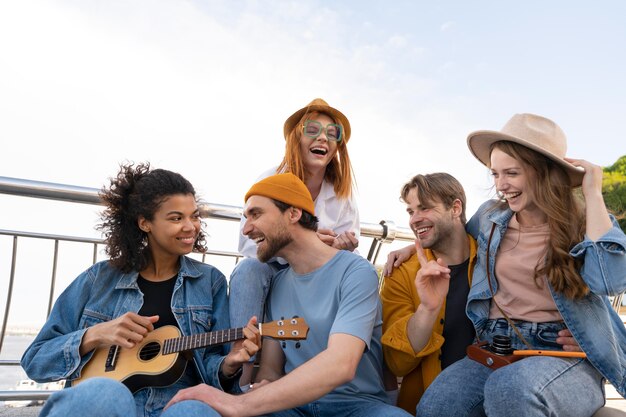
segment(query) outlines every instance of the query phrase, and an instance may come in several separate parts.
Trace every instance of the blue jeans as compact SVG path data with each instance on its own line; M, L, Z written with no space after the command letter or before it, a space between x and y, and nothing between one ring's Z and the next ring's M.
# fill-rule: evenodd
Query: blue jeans
M120 417L137 416L135 400L128 388L121 383L109 378L92 378L74 387L60 390L49 397L40 413L40 417L64 417L77 415L91 417Z
M493 370L467 357L446 368L426 390L419 403L416 410L418 417L455 415L456 416L488 416L492 417L505 416L552 416L589 417L604 404L603 377L586 359L536 356L523 359L498 369ZM559 323L530 323L524 322L516 325L524 337L537 349L545 349L552 346L558 328L564 326ZM486 330L480 335L481 339L491 341L494 334L508 334L513 340L514 348L523 348L523 344L515 335L504 319L489 321Z
M409 413L397 407L382 402L369 400L356 399L348 401L335 401L313 402L303 406L292 409L276 412L261 417L303 417L307 416L316 417L339 417L343 416L356 417L412 417ZM163 413L161 417L219 417L219 414L208 405L200 401L191 400L189 401L183 401L175 404Z
M356 399L348 401L317 401L295 408L268 414L262 417L339 417L343 416L356 417L410 417L411 415L402 409L382 402L363 399Z
M273 275L281 269L285 268L288 265L282 265L277 262L273 261L266 263L262 263L255 258L243 258L236 266L231 274L229 284L229 298L230 324L232 328L244 327L252 316L257 316L259 322L263 322L265 300L267 296Z
M55 417L78 415L92 417L108 416L157 417L162 416L162 410L169 401L179 390L193 386L188 375L183 375L183 377L175 383L167 387L152 387L139 390L133 394L127 387L120 382L109 378L96 378L88 379L74 387L61 390L53 394L46 402L40 416L44 417L48 416ZM194 366L190 362L189 366Z
M185 400L174 404L162 413L160 417L220 417L220 414L204 402L196 400Z

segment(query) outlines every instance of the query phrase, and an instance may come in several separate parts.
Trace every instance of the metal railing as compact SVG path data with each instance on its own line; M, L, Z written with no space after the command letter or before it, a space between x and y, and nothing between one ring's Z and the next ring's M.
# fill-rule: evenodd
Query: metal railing
M15 267L18 254L18 240L25 239L53 240L54 244L47 308L48 315L53 305L59 254L59 243L64 242L77 242L93 246L91 263L96 263L98 247L104 244L102 239L87 238L0 229L0 236L8 236L12 237L11 263L7 297L0 335L0 352L2 351L12 299L15 276ZM101 204L97 189L13 178L0 176L0 194L54 200L72 203L81 203L95 205ZM413 241L415 235L407 228L399 228L393 222L384 220L377 224L361 223L361 238L372 239L366 258L375 264L383 245L398 241ZM202 202L200 206L201 216L206 219L212 219L239 222L242 211L241 207ZM37 389L35 390L0 390L0 401L45 401L54 391L47 389ZM235 263L242 257L238 252L210 250L206 253L201 255L204 262L207 255L225 256L233 258ZM0 360L0 370L6 367L16 367L20 365L17 359ZM623 294L612 298L612 306L619 312Z
M4 344L16 276L16 265L18 257L18 242L22 239L32 239L54 241L47 307L47 315L49 315L54 302L59 256L59 245L63 242L76 242L93 246L91 263L96 263L99 247L104 243L102 239L98 239L32 232L0 229L0 236L8 236L12 238L11 261L4 314L0 330L0 354ZM0 194L94 205L101 205L102 203L98 196L99 189L0 176ZM372 239L366 256L370 262L376 263L383 245L398 241L412 241L414 236L410 229L397 227L393 221L382 220L378 224L361 223L361 238ZM242 207L202 202L199 205L202 218L236 222L240 222ZM45 390L25 391L13 391L5 390L0 392L0 401L17 400L44 400L52 391ZM203 263L206 256L219 256L232 258L235 264L243 256L235 251L210 250L201 255ZM0 369L7 366L19 366L19 359L0 360Z

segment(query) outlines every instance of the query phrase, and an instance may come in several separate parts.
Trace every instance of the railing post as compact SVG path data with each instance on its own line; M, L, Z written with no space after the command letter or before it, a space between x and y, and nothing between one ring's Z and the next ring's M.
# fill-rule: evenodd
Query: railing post
M381 236L373 239L372 244L369 251L367 259L373 264L375 264L381 248L383 244L393 242L396 238L398 230L394 222L389 220L383 220L378 223L382 226L383 230Z
M1 354L7 324L8 322L8 317L10 310L15 273L17 250L18 237L14 235L13 240L13 246L11 267L8 290L7 296L7 300L5 306L5 311L3 319L2 328L0 334L0 352Z
M49 301L47 310L46 319L49 317L53 305L54 297L54 291L56 280L56 274L57 270L58 258L59 240L55 239L54 251L53 260L52 273L50 289L49 294Z
M97 259L97 253L98 245L99 244L95 243L94 244L92 259L92 265L96 263Z
M375 264L375 259L378 255L382 241L387 235L387 228L383 220L379 223L382 227L382 232L380 237L374 237L367 256L367 260L374 264Z

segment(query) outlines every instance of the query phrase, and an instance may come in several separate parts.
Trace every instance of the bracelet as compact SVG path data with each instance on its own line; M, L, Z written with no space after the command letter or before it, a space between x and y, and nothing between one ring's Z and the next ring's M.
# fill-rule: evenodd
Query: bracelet
M218 378L222 380L229 381L233 380L237 378L242 375L243 367L241 366L239 367L235 373L229 376L227 376L223 373L221 365L220 368L218 372Z

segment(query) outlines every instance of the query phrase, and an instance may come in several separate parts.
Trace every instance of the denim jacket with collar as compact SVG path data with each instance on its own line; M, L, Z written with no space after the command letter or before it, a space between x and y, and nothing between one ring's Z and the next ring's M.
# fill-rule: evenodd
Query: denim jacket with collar
M35 339L25 352L20 362L29 377L38 382L46 382L64 379L71 380L80 376L81 370L91 357L93 352L81 357L79 351L81 340L88 326L114 319L129 311L138 312L143 304L143 295L137 283L138 272L123 273L110 265L109 261L101 261L80 274L59 296L47 321ZM214 267L181 255L180 266L172 297L171 306L181 332L184 336L229 328L229 317L227 295L227 285L224 275ZM219 345L193 350L193 362L203 382L222 389L219 382L218 371L226 351L224 346Z
M626 329L618 314L613 310L607 296L616 295L626 290L626 236L612 216L613 228L594 242L587 237L570 250L570 256L585 259L579 272L591 291L580 300L572 300L557 292L550 286L550 291L563 320L594 367L613 384L622 396L626 395ZM474 324L478 334L482 331L489 317L491 294L487 280L486 269L486 250L492 224L496 224L490 247L489 267L493 290L497 292L497 282L495 278L495 256L502 238L514 213L510 209L494 208L496 201L492 200L483 204L468 223L467 231L476 238L478 243L478 257L466 307L468 316Z

